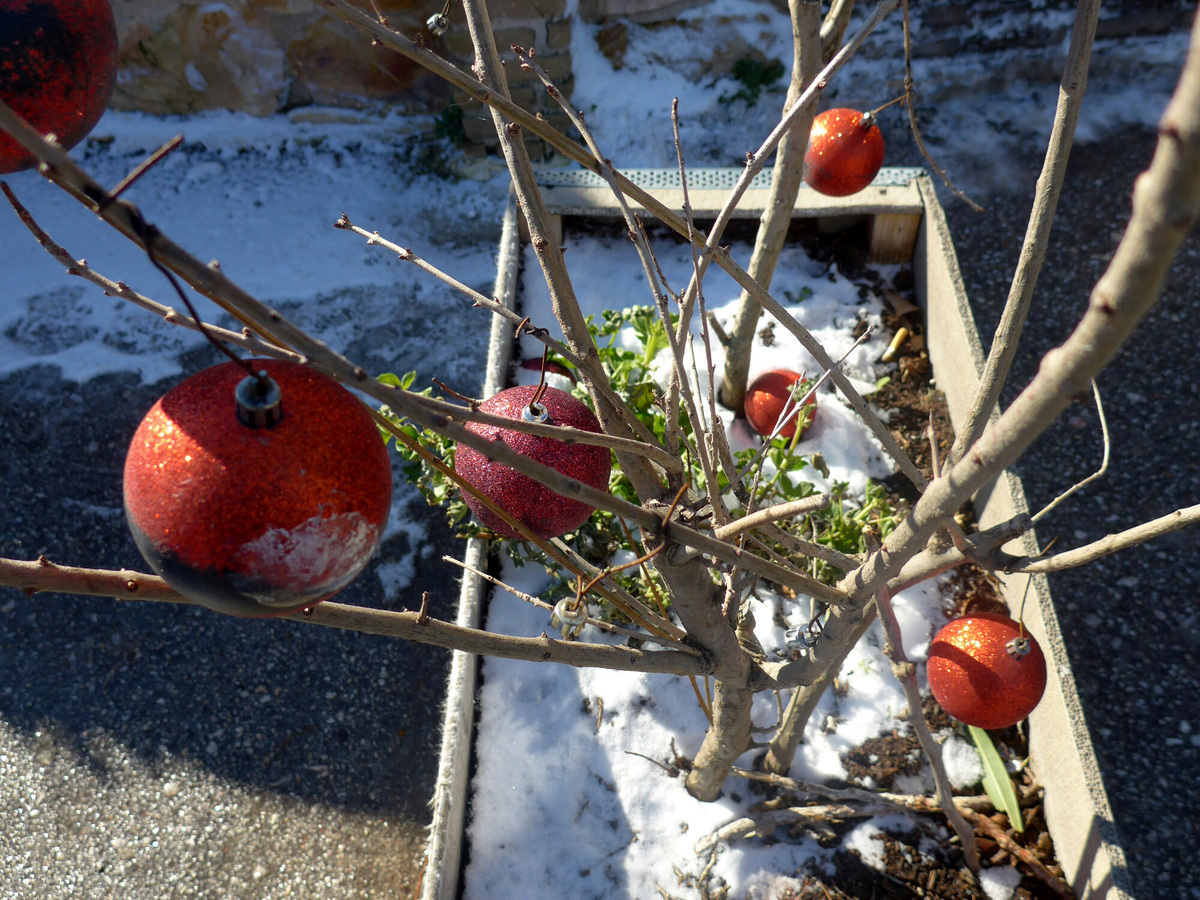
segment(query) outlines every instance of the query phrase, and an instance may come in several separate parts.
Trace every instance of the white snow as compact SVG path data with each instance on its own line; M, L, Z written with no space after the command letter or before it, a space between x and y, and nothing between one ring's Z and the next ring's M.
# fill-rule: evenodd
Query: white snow
M1016 869L1008 866L998 866L981 870L979 876L981 885L990 900L1011 900L1021 880L1021 875Z
M958 789L968 789L980 783L984 774L983 763L974 745L955 734L950 734L942 745L942 760L952 786Z

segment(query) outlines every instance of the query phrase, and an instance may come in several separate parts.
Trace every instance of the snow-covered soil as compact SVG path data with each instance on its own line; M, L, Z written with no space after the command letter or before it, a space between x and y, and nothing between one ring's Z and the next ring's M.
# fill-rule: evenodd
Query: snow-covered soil
M678 897L699 897L711 850L695 850L711 832L747 814L755 796L745 778L731 778L718 802L698 803L662 767L695 754L708 727L688 679L487 659L484 663L466 879L466 898L587 897L651 897L661 888ZM907 730L904 693L882 651L882 631L877 622L841 668L842 693L827 692L809 725L790 775L816 784L847 780L840 756L882 733ZM865 322L878 330L846 358L846 371L865 392L896 366L877 363L887 341L879 329L880 300L861 298L856 284L790 245L782 255L772 286L777 295L808 298L788 308L836 358L852 348L856 323ZM830 478L808 467L798 474L827 491L831 479L849 482L852 495L861 497L868 478L880 479L893 472L868 429L834 392L822 390L815 418L794 452L824 455ZM752 838L723 847L709 875L724 882L736 898L773 884L766 897L787 886L788 876L827 869L837 847L822 848L814 839L765 842ZM574 286L585 313L598 314L615 294L632 304L650 301L635 250L625 237L570 239ZM936 583L926 583L897 595L895 603L909 657L920 662L947 612ZM813 614L811 601L760 590L750 600L760 644L771 659L786 658L790 652L781 625L804 626ZM504 591L493 593L487 625L495 631L532 636L551 629L549 614ZM756 339L750 376L776 367L815 372L816 365L793 337L779 329L768 345ZM869 863L883 864L870 836L883 829L916 828L917 818L889 815L865 820L846 836L846 846L861 850ZM689 248L669 241L654 246L667 282L682 290L693 268ZM725 323L736 307L738 287L722 272L705 281L709 308ZM549 297L541 281L529 277L522 310L537 324L550 322ZM522 591L537 594L548 585L538 567L506 565L504 579ZM963 787L976 782L980 773L973 751L953 739L951 745L968 764L955 769ZM773 693L756 698L755 723L769 728L780 716ZM734 452L758 444L744 423L725 415ZM927 772L904 783L912 793L928 793L933 783ZM999 886L1016 884L1006 867L987 877ZM588 626L579 639L606 642L604 633ZM617 342L641 350L632 333L621 333ZM655 360L665 376L671 352L663 350ZM735 243L731 252L745 262L751 247ZM760 750L750 749L738 762L749 769ZM723 357L716 343L715 364L719 373ZM531 357L539 346L524 338ZM529 252L525 272L537 264ZM883 267L883 277L900 267Z

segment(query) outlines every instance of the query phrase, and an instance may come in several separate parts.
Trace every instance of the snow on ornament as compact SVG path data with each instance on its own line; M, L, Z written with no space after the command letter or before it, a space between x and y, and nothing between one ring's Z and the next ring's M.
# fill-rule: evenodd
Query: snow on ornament
M67 150L79 143L101 118L112 95L116 79L118 39L114 15L108 0L0 0L0 98L40 133L53 135L59 145ZM0 130L0 175L32 167L37 160L10 136Z
M259 377L251 376L240 363L229 362L203 370L175 386L154 404L133 435L124 468L124 507L135 542L151 567L185 597L219 612L252 617L282 615L327 599L349 584L361 572L379 545L391 505L392 477L389 455L369 412L350 392L324 375L292 362L258 359L248 361Z
M816 191L831 196L847 196L858 192L869 185L881 168L884 157L884 141L874 114L845 108L834 108L815 116L804 161L804 180Z
M1021 624L1002 614L979 612L950 621L935 636L928 653L927 674L931 691L947 713L966 724L989 730L1004 729L1024 719L1039 702L1046 686L1047 674L1045 659L1040 647Z
M531 478L460 443L455 452L455 471L538 537L548 539L571 532L589 518L594 508L586 503L560 495ZM468 430L494 441L501 441L523 455L593 487L607 489L612 457L607 448L518 432L480 423L467 423ZM529 385L507 388L480 404L479 412L602 433L599 422L588 406L564 391L547 386L538 402L533 403L539 386ZM463 491L465 501L484 526L504 537L518 539L521 535L470 493Z

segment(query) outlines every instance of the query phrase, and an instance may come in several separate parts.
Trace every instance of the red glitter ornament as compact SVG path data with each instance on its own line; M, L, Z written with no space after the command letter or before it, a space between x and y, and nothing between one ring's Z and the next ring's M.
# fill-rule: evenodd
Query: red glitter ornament
M458 445L455 455L455 471L537 536L544 539L560 536L576 528L590 516L594 508L586 503L562 496L531 478L464 445ZM606 490L611 467L610 451L597 445L571 444L556 439L517 432L479 423L467 423L468 430L494 441L501 441L523 455L591 486ZM601 433L599 422L587 406L566 392L547 387L539 405L547 417L533 420ZM526 415L538 386L518 386L502 391L480 404L479 411L518 420ZM484 526L504 537L515 538L522 536L469 493L464 491L464 500Z
M356 577L377 549L390 508L392 485L391 463L372 417L354 396L331 379L304 366L275 360L250 360L255 372L265 372L274 395L259 394L260 382L234 361L208 368L183 381L156 402L137 429L127 454L124 472L125 511L133 536L146 561L180 593L216 611L242 616L281 615L329 598Z
M113 12L108 0L0 0L0 98L42 134L53 134L63 149L70 149L83 139L100 119L112 95L116 77L118 41ZM32 167L37 160L10 136L0 130L0 175Z
M873 114L845 108L834 108L819 114L814 121L804 162L804 180L814 189L829 196L847 196L858 192L871 183L881 167L884 159L884 141Z
M794 385L803 378L802 374L786 369L777 369L760 374L748 387L744 399L744 408L747 419L756 432L764 436L772 434ZM790 419L779 432L779 436L789 438L795 435L798 421L802 423L801 436L810 423L817 407L815 394L804 403L804 408Z
M933 639L927 663L928 681L933 694L948 714L966 724L989 730L1006 728L1025 718L1038 703L1044 691L1047 678L1045 658L1037 642L1013 619L997 613L980 612L953 620L943 627Z

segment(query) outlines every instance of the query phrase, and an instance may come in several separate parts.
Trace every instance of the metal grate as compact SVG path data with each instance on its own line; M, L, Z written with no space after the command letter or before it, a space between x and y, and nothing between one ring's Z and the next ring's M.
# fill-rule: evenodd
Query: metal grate
M731 190L745 170L735 167L688 169L688 190ZM602 177L588 170L572 169L568 170L542 170L537 175L538 183L544 186L605 187L606 183ZM639 187L647 189L680 189L681 181L678 169L661 168L657 169L635 169L621 170L622 174ZM872 183L873 186L906 186L916 177L924 173L923 169L915 167L882 168ZM751 189L769 189L773 169L766 168L751 181Z

